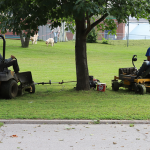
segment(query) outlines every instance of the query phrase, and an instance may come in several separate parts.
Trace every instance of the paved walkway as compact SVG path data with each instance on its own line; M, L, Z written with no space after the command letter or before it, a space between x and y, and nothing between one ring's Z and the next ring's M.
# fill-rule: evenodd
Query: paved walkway
M81 124L45 124L39 123L41 124L6 124L0 128L0 150L101 150L105 149L114 150L118 149L119 150L150 150L150 124L145 123L137 124L125 124L127 123L121 124Z

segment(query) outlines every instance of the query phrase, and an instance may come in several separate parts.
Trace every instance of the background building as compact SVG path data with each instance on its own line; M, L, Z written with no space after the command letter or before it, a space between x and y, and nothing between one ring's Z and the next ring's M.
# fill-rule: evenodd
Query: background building
M146 39L150 39L150 25L148 21L149 20L144 19L140 19L138 20L135 18L129 17L129 25L128 27L128 22L125 27L125 30L126 36L122 39L126 40L128 37L129 35L129 40L135 40Z

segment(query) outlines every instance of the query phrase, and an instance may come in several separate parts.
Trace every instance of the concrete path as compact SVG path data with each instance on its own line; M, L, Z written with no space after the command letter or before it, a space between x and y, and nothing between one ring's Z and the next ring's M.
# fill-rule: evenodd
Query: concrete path
M150 150L150 124L94 124L4 124L0 129L0 150L101 150L105 149L114 150Z

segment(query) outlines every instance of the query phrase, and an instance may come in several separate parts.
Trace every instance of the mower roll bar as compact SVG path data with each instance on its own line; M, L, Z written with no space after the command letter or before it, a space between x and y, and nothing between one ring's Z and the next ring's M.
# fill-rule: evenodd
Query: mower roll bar
M3 58L2 63L4 63L5 59L5 42L6 44L5 39L3 35L0 35L0 36L3 40Z
M134 61L137 61L137 55L133 55L132 59L132 63L135 69Z

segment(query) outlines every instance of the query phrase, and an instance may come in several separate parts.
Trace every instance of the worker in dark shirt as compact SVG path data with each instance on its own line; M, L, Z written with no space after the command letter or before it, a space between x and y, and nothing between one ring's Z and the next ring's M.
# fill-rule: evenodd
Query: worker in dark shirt
M19 72L19 67L16 59L15 56L11 55L11 57L7 59L4 60L4 63L2 63L3 59L2 55L0 53L0 71L3 71L5 67L6 68L12 66L13 66L14 72L17 73Z
M147 60L143 62L142 66L140 68L137 73L137 77L142 76L140 77L145 77L149 72L146 71L150 68L150 46L147 50L147 51L145 55L147 58Z

